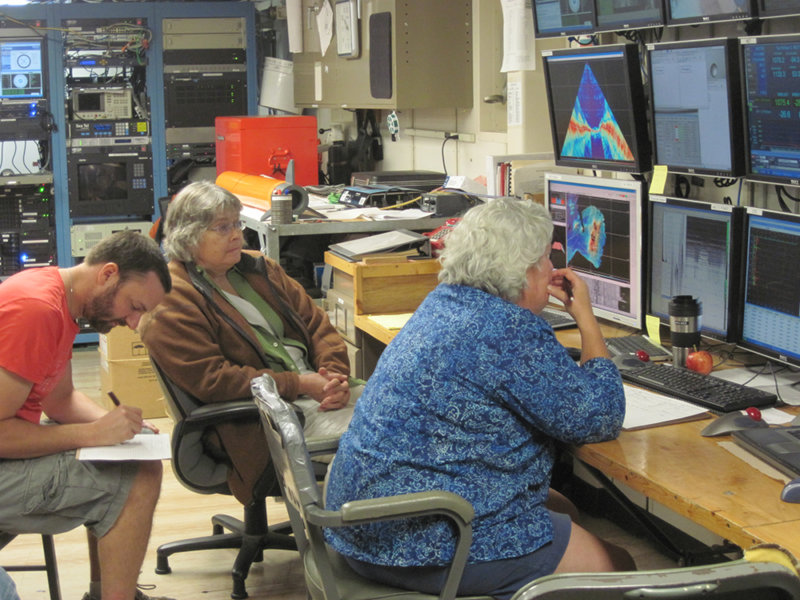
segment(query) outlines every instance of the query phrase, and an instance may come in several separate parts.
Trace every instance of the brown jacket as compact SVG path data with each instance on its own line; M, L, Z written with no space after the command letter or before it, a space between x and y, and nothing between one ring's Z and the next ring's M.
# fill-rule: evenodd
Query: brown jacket
M193 265L171 260L169 267L173 283L172 289L159 306L143 318L139 328L143 340L154 359L176 385L206 404L250 398L250 380L267 372L275 379L279 393L290 402L298 396L299 374L282 370L280 360L264 352L251 326L205 279ZM288 276L277 263L254 251L244 251L237 267L257 293L272 307L282 320L286 336L302 342L308 350L310 364L316 369L323 367L335 372L350 374L345 344L328 319L327 314L312 301L300 284ZM228 485L241 502L249 502L253 485L268 463L268 452L260 425L231 425L216 426L217 440L232 462Z

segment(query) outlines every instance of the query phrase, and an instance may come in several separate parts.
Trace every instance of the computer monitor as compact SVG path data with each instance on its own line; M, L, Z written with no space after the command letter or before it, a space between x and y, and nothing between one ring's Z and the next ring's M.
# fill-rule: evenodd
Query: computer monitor
M800 280L797 276L797 266L800 262L800 215L774 212L748 207L747 212L745 256L746 264L742 284L741 334L739 345L743 348L779 361L800 366Z
M800 0L757 0L758 16L763 18L767 18L794 15L800 15Z
M45 89L43 38L20 39L16 38L0 39L0 99L7 100L39 98L44 97Z
M744 94L744 114L746 129L746 177L751 180L788 185L800 185L800 120L796 117L800 104L800 34L746 37L740 39L742 59Z
M732 342L738 339L737 325L739 282L742 260L742 241L744 209L719 203L713 203L651 195L648 210L648 275L647 312L660 318L663 324L669 323L669 303L675 295L690 295L702 301L701 334L716 339Z
M642 172L650 169L651 156L647 130L647 113L637 44L621 44L545 51L542 55L556 165L630 172Z
M668 25L691 25L710 22L749 19L755 16L752 0L666 0L666 7L667 11L666 20Z
M743 175L744 166L741 97L738 42L734 39L719 38L683 42L648 44L650 97L653 117L654 163L668 166L671 171L729 178Z
M536 37L550 37L572 35L591 32L595 26L594 9L594 0L533 0L532 7L535 33Z
M552 261L555 268L571 266L587 283L596 316L639 329L642 324L642 236L643 187L640 181L612 179L548 173L545 177L545 195L554 225Z
M665 22L664 17L662 0L595 0L597 31L611 31L657 27L663 26Z

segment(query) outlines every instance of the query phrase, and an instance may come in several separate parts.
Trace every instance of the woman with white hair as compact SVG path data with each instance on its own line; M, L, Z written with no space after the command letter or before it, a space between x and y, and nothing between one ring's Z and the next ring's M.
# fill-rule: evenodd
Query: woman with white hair
M469 500L474 508L473 543L458 595L487 595L507 599L526 582L553 572L626 570L635 568L629 553L588 533L563 512L577 513L569 501L549 488L556 443L577 444L614 439L621 429L625 404L621 378L609 356L592 309L586 284L570 268L554 270L549 258L553 226L547 211L535 203L507 198L494 200L469 210L447 239L441 258L440 282L384 352L357 405L351 424L341 441L330 474L326 503L334 510L351 500L430 490L449 490ZM328 542L363 576L386 584L438 594L454 549L453 532L445 521L429 517L326 530ZM576 321L581 337L581 365L575 364L540 314L551 295L561 301Z
M210 182L194 182L183 188L170 203L166 218L164 244L173 281L173 288L156 309L144 317L140 326L141 337L155 361L179 387L204 402L213 403L251 398L250 380L267 372L275 381L280 395L303 411L306 433L310 437L340 434L346 429L363 382L349 378L349 362L345 343L330 322L327 315L277 263L255 251L244 250L240 200L230 192ZM231 462L228 483L235 496L245 504L252 498L252 488L268 464L268 448L259 423L218 425L205 441L223 452Z

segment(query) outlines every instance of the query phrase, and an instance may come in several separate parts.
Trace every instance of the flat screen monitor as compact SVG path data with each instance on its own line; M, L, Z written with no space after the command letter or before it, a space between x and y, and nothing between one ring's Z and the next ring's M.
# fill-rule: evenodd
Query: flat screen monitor
M647 115L638 50L635 43L544 51L542 55L556 165L630 172L648 171L652 162L647 130Z
M767 18L794 15L800 15L800 0L757 0L758 16L763 18Z
M0 39L0 99L19 99L40 98L44 97L45 78L44 73L43 38L23 39Z
M800 365L800 279L797 275L797 266L800 262L800 215L765 211L748 207L746 229L746 270L742 281L743 295L740 346L756 353L790 364Z
M537 37L549 37L571 35L591 32L595 26L594 9L594 0L533 0L532 4L535 33Z
M597 31L611 31L664 26L663 4L662 0L595 0Z
M793 185L800 185L800 34L775 36L747 37L741 39L744 97L744 113L746 129L746 175L748 179L770 183Z
M642 324L642 232L643 188L639 181L556 174L545 174L545 195L554 225L552 261L555 268L568 266L577 271L587 284L596 316L639 329Z
M649 198L648 223L648 290L647 299L648 313L659 317L664 325L669 323L669 303L675 295L690 295L702 301L701 334L718 340L737 341L737 319L739 282L742 260L741 256L744 209L719 203L710 203L652 195Z
M650 94L653 118L654 158L655 164L668 166L671 171L706 175L717 177L736 177L743 174L744 164L740 77L738 40L718 38L688 42L648 44Z
M666 19L668 25L687 25L720 21L749 19L754 17L753 0L666 0L667 14Z

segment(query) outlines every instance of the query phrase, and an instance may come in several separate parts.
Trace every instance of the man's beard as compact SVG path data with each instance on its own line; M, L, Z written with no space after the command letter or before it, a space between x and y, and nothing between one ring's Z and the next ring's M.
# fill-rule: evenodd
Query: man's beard
M99 333L108 333L114 326L127 324L124 319L120 319L112 320L109 318L112 313L114 301L119 287L119 281L114 287L93 298L89 304L84 317L88 324Z

